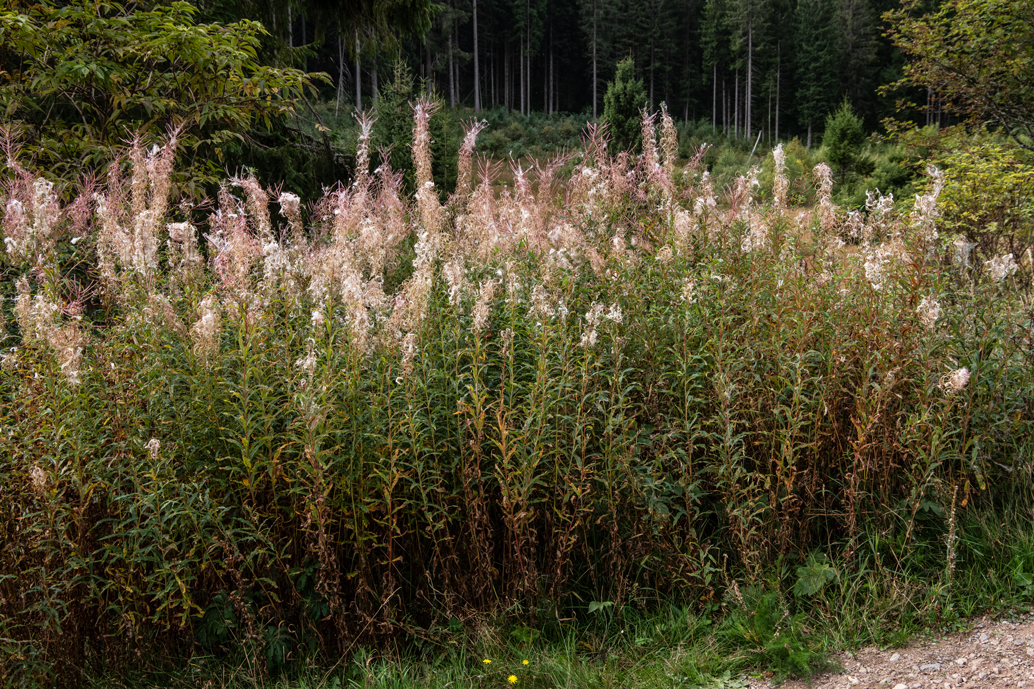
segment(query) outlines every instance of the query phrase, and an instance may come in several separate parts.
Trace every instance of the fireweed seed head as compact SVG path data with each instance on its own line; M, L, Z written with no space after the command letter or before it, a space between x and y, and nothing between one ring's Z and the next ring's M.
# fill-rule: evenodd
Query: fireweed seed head
M965 235L960 235L955 238L952 245L954 250L953 262L964 270L970 269L970 256L973 248L977 246L975 243L971 243Z
M941 385L948 395L953 395L963 390L969 382L971 375L968 367L963 367L953 371L945 376L942 380Z
M464 284L464 270L462 258L458 258L445 264L442 269L447 284L449 289L449 301L452 306L458 306L462 295L462 291Z
M781 143L773 150L774 170L773 197L773 203L776 209L782 209L785 205L788 183L785 173L785 154Z
M940 314L941 308L936 298L924 296L921 300L916 310L918 317L924 328L931 331L935 328L936 322Z
M1003 255L997 255L990 260L984 263L992 280L996 283L1000 282L1017 271L1019 267L1015 261L1012 253Z
M199 318L192 327L190 332L195 345L195 352L204 360L219 352L219 338L221 330L221 310L217 298L213 295L208 295L202 301L199 308Z
M492 303L498 283L496 280L489 280L481 283L478 297L473 310L473 317L472 328L475 333L480 333L484 331L487 325L491 310Z
M146 444L145 446L149 453L150 457L152 461L157 461L161 444L159 440L155 438L151 438Z
M47 477L45 472L38 464L34 464L32 469L30 471L30 480L33 490L36 494L41 496L45 493L47 485Z
M696 303L697 299L696 288L696 281L689 278L685 278L682 283L682 295L683 299L687 305Z

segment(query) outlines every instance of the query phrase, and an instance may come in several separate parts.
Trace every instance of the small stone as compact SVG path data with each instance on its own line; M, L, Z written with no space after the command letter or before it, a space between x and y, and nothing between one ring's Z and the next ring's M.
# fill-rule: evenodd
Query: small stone
M989 634L985 632L980 634L979 641L982 642L986 642L989 638Z
M956 660L956 664L960 666L965 666L967 661L966 657L962 657Z
M847 678L848 682L852 685L856 685L860 683L858 679L854 677L849 675Z
M940 664L934 663L925 664L920 667L920 670L924 672L932 672L939 671L941 667Z
M904 683L899 683L894 686L893 689L908 689L908 685Z
M984 658L977 658L970 661L970 666L974 671L977 670L984 661Z
M1026 649L1026 654L1029 656L1034 656L1034 646L1028 645Z
M978 674L980 679L985 679L988 673L982 672Z
M1023 639L1018 639L1014 641L1014 646L1022 646L1026 644L1026 643Z
M897 662L901 658L900 654L895 652L889 659L890 662Z

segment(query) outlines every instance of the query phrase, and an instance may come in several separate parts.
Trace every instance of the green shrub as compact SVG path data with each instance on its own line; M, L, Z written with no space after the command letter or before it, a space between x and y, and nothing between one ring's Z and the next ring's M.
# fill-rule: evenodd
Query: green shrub
M647 105L647 96L642 80L635 78L635 66L632 57L627 57L618 63L614 82L608 82L607 90L604 97L604 111L601 121L607 126L614 151L625 151L640 152L642 144L641 112Z

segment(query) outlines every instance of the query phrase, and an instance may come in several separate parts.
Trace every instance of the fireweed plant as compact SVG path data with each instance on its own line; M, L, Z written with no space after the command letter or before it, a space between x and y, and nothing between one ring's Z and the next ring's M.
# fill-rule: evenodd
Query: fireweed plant
M474 124L461 148L457 191L443 204L431 178L428 102L415 104L416 195L400 197L400 175L385 165L368 174L370 119L361 120L357 176L307 210L289 191L265 188L249 175L229 179L208 207L169 201L169 181L176 141L148 150L133 146L108 177L65 206L47 180L21 171L3 192L0 399L0 641L4 682L67 678L124 667L148 654L247 652L264 669L399 638L431 639L448 622L504 614L531 630L595 600L621 608L673 596L703 604L758 584L775 563L868 570L892 576L932 572L950 587L956 559L981 557L956 535L956 515L1030 490L1034 410L1029 257L977 256L965 238L937 235L938 170L910 209L874 191L864 212L847 213L833 204L829 167L814 169L819 201L812 210L789 207L781 147L770 202L758 202L756 168L719 197L698 156L677 167L677 133L666 112L642 119L643 155L609 155L605 133L591 127L569 180L557 175L570 158L513 171L517 184L497 195L487 170L476 171ZM811 584L786 595L775 611L821 589Z

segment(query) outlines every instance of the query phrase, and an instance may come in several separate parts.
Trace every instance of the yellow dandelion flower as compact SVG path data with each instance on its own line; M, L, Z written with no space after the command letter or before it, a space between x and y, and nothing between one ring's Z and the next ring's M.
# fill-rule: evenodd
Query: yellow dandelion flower
M529 665L530 660L525 659L523 661L522 659L522 664L526 666Z
M510 675L507 679L510 684L516 684L518 680L517 676L515 675Z
M482 662L487 665L492 663L493 662L489 659L484 659Z

